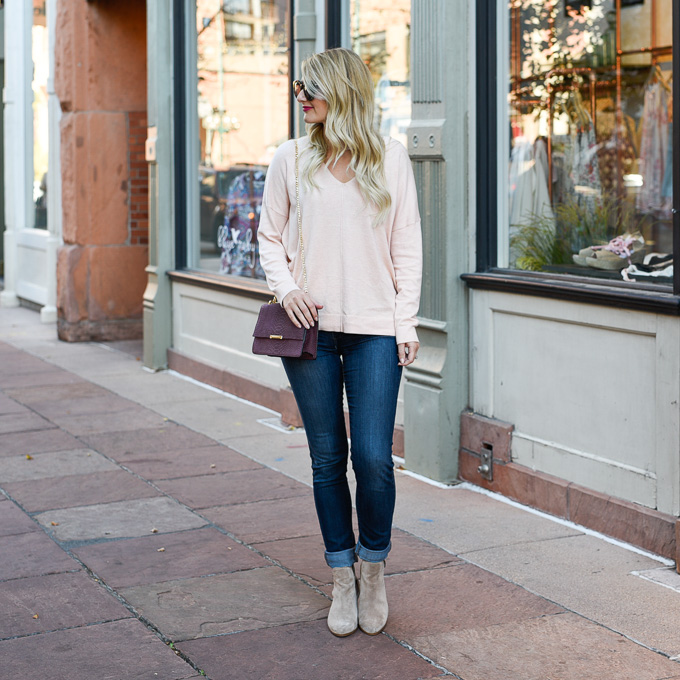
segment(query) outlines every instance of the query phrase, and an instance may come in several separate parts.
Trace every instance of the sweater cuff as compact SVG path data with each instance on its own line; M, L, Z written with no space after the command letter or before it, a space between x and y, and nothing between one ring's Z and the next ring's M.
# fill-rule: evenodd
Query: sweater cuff
M396 343L398 344L410 342L419 342L417 332L415 326L410 326L406 327L396 328Z
M276 287L274 291L273 291L279 303L282 304L284 298L291 292L295 290L300 290L299 286L295 282L291 280L290 282L282 284Z

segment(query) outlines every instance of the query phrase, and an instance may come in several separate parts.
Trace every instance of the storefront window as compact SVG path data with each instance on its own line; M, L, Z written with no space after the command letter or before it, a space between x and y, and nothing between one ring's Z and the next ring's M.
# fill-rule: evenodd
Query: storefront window
M195 176L199 186L199 207L195 222L200 234L193 242L201 242L192 263L194 267L216 273L264 280L257 245L257 234L265 175L274 152L289 136L288 0L197 0L196 7L198 86L197 92L199 163Z
M32 46L33 74L32 86L33 98L33 200L35 212L34 227L43 229L47 228L47 181L48 159L48 123L47 82L49 70L48 36L47 32L45 0L33 0Z
M502 172L507 178L507 201L501 215L499 259L503 265L518 269L565 273L664 284L672 284L672 103L671 83L672 65L671 0L553 0L512 0L508 11L509 65L508 116L501 130L501 155L509 161L502 160Z
M352 49L360 55L371 71L375 88L376 110L376 123L381 135L389 135L406 145L406 132L411 116L410 59L410 20L411 0L395 0L388 2L381 0L350 0L350 32Z

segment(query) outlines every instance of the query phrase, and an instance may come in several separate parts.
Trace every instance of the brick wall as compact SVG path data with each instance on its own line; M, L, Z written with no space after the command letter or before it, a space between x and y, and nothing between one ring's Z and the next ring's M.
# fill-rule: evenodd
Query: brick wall
M129 222L129 241L131 245L148 245L148 168L145 159L145 142L147 130L147 115L146 111L128 113L128 170L129 174L128 187Z

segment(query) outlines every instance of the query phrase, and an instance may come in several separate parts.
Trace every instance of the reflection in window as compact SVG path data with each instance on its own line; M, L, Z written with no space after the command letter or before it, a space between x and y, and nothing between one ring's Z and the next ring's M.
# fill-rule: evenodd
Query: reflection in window
M511 0L509 7L510 73L508 133L510 137L508 193L509 265L516 268L581 274L618 279L672 283L672 213L672 97L670 84L672 69L671 0L650 0L624 3L618 15L614 0L558 0L548 3L537 0Z
M227 21L225 34L227 40L252 40L253 36L253 28L252 24L233 21Z
M200 228L200 259L192 264L207 271L264 280L264 274L260 265L256 238L259 221L265 173L273 155L279 145L288 139L289 76L288 71L288 0L197 0L198 64L198 105L200 160L198 171L200 212L196 228Z
M406 145L406 132L411 116L410 71L409 53L410 49L410 0L395 0L388 2L381 0L350 0L350 28L352 49L360 55L371 71L375 88L376 108L376 123L381 135L389 135Z
M35 208L34 227L43 229L47 228L47 181L48 159L48 108L47 83L49 68L48 33L46 23L46 11L45 0L33 0L32 48L33 70L32 90L33 94L33 200Z

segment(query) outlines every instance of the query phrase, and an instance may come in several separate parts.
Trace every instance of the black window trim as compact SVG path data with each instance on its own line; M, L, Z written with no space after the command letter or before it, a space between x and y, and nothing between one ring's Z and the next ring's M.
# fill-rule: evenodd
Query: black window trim
M497 45L497 0L476 0L476 54L477 76L476 101L477 121L476 158L477 167L476 176L477 243L476 272L460 276L470 288L493 290L581 302L676 315L680 314L680 115L673 115L673 212L672 223L673 235L674 275L672 290L648 284L631 284L555 274L525 272L497 267L498 190L497 169ZM680 3L673 2L673 46L680 45ZM680 67L675 57L673 63L673 99L676 103L680 94Z
M642 284L633 288L624 281L604 281L584 277L536 272L492 268L486 271L460 276L470 288L475 289L495 291L511 294L529 295L566 301L610 306L625 309L676 316L680 316L680 297L658 286Z
M343 2L340 0L326 0L325 7L325 45L326 49L342 47L342 10Z
M185 59L186 47L185 31L187 24L185 0L174 0L172 21L173 31L173 88L174 102L173 157L175 225L175 265L178 270L186 267L188 254L187 191L187 164L188 160L186 130L186 86L188 66Z
M496 69L497 52L496 37L497 27L496 4L499 0L476 0L476 60L477 78L476 103L477 117L476 140L476 192L477 240L476 268L479 273L497 266L497 174L496 170L497 156L497 111L496 100L497 96Z

